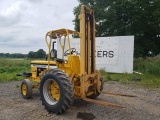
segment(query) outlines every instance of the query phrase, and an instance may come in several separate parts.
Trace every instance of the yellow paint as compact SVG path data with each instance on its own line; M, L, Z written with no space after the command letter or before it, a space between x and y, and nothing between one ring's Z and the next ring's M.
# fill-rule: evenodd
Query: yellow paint
M50 92L54 100L55 99L57 101L58 101L60 97L60 93L58 85L54 80L50 85Z
M21 90L23 95L25 96L27 93L27 86L24 84L23 84L21 89L23 90Z
M87 7L83 5L81 7L81 14L79 15L80 25L80 32L76 32L72 30L66 29L64 28L56 30L52 30L48 32L47 33L45 38L48 49L48 60L46 61L32 61L31 64L33 64L31 68L32 74L30 78L31 81L39 82L41 78L41 77L46 70L49 70L53 68L49 67L55 65L69 76L73 83L74 84L75 96L83 98L96 93L96 91L99 91L101 83L100 80L100 73L97 72L95 68L95 58L91 59L91 36L93 37L93 56L95 56L95 21L94 19L93 21L93 26L91 26L90 21L85 19L85 14L87 13L91 15L94 18L94 11ZM51 46L52 42L52 39L53 35L56 39L57 37L57 43L61 45L60 46L62 50L62 59L64 59L64 51L66 46L67 46L69 50L69 54L66 59L64 63L60 63L56 61L52 61L50 57ZM80 39L80 57L74 54L71 54L70 35L74 35L73 34L79 35ZM60 94L59 88L56 82L54 82L50 85L52 97L56 100L59 100ZM38 71L39 67L38 69L36 65L46 65L46 68L45 68L40 69L43 71L39 72ZM94 70L91 71L91 61L93 61ZM87 30L86 29L85 23L88 23ZM84 36L88 31L88 37ZM92 35L91 32L91 28L93 28L93 30ZM88 48L88 51L85 51L86 47ZM68 43L68 45L65 44Z
M32 66L31 68L32 76L33 77L37 77L37 67Z

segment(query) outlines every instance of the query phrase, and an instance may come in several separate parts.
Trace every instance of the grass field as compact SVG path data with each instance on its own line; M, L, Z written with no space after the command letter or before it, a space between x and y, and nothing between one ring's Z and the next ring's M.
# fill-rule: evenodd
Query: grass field
M120 74L114 74L108 73L103 70L101 70L101 73L104 77L106 82L107 81L112 80L117 81L121 83L134 84L140 85L151 88L160 88L160 59L153 58L149 58L145 59L140 58L134 60L134 71L140 72L144 74L126 74L128 73ZM25 71L30 71L30 64L31 60L19 59L8 59L0 58L0 82L2 82L20 80L25 79L22 77L17 77L16 74L18 73L22 73Z
M121 83L128 84L134 84L141 85L148 88L160 88L160 59L156 58L146 58L148 59L139 58L134 60L134 71L141 73L143 74L135 74L137 73L129 74L125 73L121 74L114 74L108 73L103 70L101 70L101 74L104 76L105 80L111 81L109 80L118 81Z
M0 82L12 81L17 80L21 80L25 78L21 77L16 76L17 73L23 73L25 71L30 71L30 60L18 59L5 59L1 58L0 61Z
M119 74L115 74L107 73L102 70L101 72L103 76L104 76L106 81L117 81L124 84L135 84L149 88L160 88L160 76L156 76L148 74L141 74L143 75L137 74L129 74L125 73Z

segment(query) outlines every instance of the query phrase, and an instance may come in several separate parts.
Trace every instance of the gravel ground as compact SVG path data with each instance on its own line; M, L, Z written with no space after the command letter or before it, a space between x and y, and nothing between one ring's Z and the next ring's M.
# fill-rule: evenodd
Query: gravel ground
M126 106L128 108L121 108L105 106L100 105L92 103L90 103L77 99L76 99L74 103L71 107L65 114L59 115L58 116L55 114L49 113L45 110L40 101L38 91L34 90L33 94L33 98L28 100L23 99L20 93L20 87L19 87L21 83L20 81L12 81L14 82L5 83L1 83L0 86L0 120L52 120L50 119L57 120L93 120L91 119L98 120L160 120L160 89L151 89L141 88L134 85L127 84L123 85L117 82L112 81L105 83L105 91L110 91L118 93L128 94L132 95L136 95L138 97L126 97L107 95L101 94L97 99Z

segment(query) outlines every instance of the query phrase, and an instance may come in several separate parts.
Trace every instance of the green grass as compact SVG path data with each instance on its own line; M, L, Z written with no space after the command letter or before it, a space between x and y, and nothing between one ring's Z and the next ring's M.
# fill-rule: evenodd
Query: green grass
M139 59L134 60L134 69L135 71L139 71L146 74L152 74L150 75L160 76L160 58L149 58L145 59L141 58L137 58Z
M124 84L134 84L142 86L149 88L160 88L160 59L156 58L148 58L146 59L140 58L134 60L134 71L136 71L141 73L143 74L134 74L136 73L130 74L125 73L121 74L114 74L108 73L103 70L100 70L100 71L103 76L106 82L107 81L117 81Z
M145 74L141 75L137 74L108 74L109 77L107 77L111 79L107 79L105 80L117 81L124 84L134 84L142 86L149 88L160 88L160 77L157 77L153 75Z
M16 59L5 59L1 58L0 61L0 82L4 82L9 81L20 80L24 78L22 77L15 76L17 75L15 74L22 73L25 71L30 71L30 60Z
M144 74L129 74L125 73L121 74L115 74L107 73L106 71L102 70L100 70L101 73L106 81L117 81L123 84L132 84L141 85L145 87L152 88L160 88L160 59L152 58L142 59L144 58L139 58L134 60L134 71L140 72ZM25 71L30 71L30 64L31 60L13 59L8 59L0 58L0 82L12 81L17 80L21 80L25 78L16 76L17 73L22 73ZM138 81L132 80L135 78L139 78L140 80Z

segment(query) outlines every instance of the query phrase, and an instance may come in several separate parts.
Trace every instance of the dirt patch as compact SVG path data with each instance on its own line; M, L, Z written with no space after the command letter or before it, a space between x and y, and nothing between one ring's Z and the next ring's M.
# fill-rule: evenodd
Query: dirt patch
M107 95L102 94L96 99L122 105L127 107L125 108L119 108L107 106L104 106L96 104L83 101L79 99L76 99L74 103L69 110L65 113L61 115L56 116L58 115L52 113L48 113L45 109L40 100L39 94L37 90L33 90L33 98L28 100L23 99L20 93L20 87L17 87L22 83L20 81L16 81L12 82L6 83L1 83L0 86L0 120L35 120L52 120L50 119L59 120L114 120L148 120L159 120L160 116L160 89L148 89L126 84L127 85L123 85L117 82L109 82L105 83L104 90L107 91L112 91L112 92L125 94L134 95L138 97L126 97Z
M77 117L77 118L81 118L83 120L94 120L92 119L96 118L92 113L80 112L78 112Z

